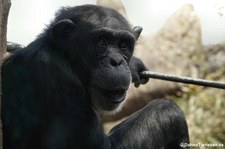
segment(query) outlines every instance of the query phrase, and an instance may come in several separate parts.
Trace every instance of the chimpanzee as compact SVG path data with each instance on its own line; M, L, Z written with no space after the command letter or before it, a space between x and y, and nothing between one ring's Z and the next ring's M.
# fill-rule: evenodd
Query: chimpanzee
M23 49L19 50L3 62L2 69L2 110L3 132L3 143L4 149L152 149L169 148L173 149L180 148L180 143L189 143L188 129L185 118L182 111L174 102L165 99L157 100L149 103L146 107L132 115L123 122L112 129L108 135L104 133L100 115L107 113L114 113L120 109L125 100L129 86L132 81L136 87L147 82L148 78L141 76L141 72L147 69L140 59L132 57L135 44L143 28L137 26L132 28L126 20L117 12L111 9L93 5L82 5L84 6L66 7L58 11L55 18L43 32L33 42Z

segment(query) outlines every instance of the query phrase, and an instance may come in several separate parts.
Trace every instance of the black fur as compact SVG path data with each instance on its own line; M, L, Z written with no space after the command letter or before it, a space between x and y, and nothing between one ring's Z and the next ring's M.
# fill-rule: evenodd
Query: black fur
M117 149L115 148L140 149L150 148L157 149L164 146L167 148L179 148L180 142L188 142L188 136L187 125L183 114L179 108L174 102L166 100L160 100L152 102L143 109L131 116L125 121L114 128L108 137L103 131L100 115L106 113L110 113L117 110L124 101L131 79L138 86L147 82L149 78L144 78L140 76L140 71L148 70L139 59L132 56L135 42L141 33L142 28L138 27L131 28L127 21L119 14L114 10L92 5L86 5L75 7L67 7L62 9L57 13L55 18L41 35L36 40L26 47L20 50L4 61L2 68L2 110L3 132L3 143L4 149Z
M123 148L130 149L160 149L164 147L164 149L178 149L183 148L179 145L182 143L188 143L189 141L187 124L185 119L183 113L176 103L170 100L161 99L159 100L155 100L151 102L146 106L132 115L127 119L123 122L113 128L109 134L109 137L112 143L113 149L119 149Z

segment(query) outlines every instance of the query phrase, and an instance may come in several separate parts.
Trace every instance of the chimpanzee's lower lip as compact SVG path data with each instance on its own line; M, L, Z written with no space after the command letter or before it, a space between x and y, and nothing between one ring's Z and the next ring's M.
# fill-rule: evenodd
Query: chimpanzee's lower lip
M105 95L107 99L105 100L109 100L111 102L116 103L120 103L125 99L127 91L127 89L117 89L113 90L98 88L104 95L104 97Z

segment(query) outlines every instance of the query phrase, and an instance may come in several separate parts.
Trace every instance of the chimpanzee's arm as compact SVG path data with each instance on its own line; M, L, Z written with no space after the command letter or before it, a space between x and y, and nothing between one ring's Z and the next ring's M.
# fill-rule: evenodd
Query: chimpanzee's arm
M164 149L179 149L183 148L179 145L182 143L188 143L189 141L188 129L186 121L183 113L176 103L170 100L161 99L163 100L156 100L151 102L144 108L140 110L132 115L126 120L112 129L109 134L109 137L112 143L112 149L120 149L122 148L127 149L159 149L164 147Z

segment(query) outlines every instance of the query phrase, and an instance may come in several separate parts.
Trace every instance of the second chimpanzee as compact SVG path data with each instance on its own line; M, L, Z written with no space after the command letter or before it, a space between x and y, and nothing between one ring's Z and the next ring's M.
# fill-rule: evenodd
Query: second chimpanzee
M142 29L138 27L131 28L127 21L115 10L93 5L83 5L85 6L69 7L63 8L57 13L55 18L41 35L29 45L15 53L4 62L2 68L2 110L3 132L3 143L4 149L152 149L169 148L173 149L180 148L180 143L188 143L189 139L186 121L182 111L175 103L169 100L157 100L150 103L143 109L135 113L123 122L112 129L108 135L104 134L100 115L106 113L111 113L116 111L120 108L126 97L128 88L132 80L137 85L145 83L149 80L140 76L140 72L147 69L139 59L132 57L135 43L139 36Z

